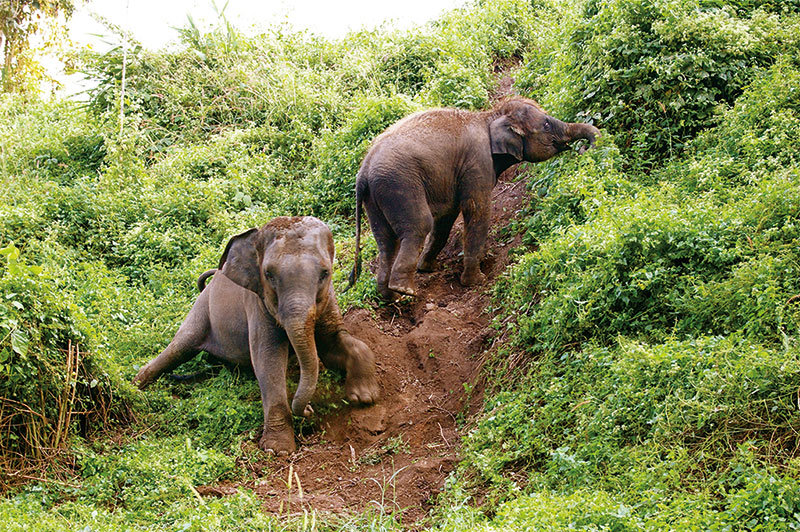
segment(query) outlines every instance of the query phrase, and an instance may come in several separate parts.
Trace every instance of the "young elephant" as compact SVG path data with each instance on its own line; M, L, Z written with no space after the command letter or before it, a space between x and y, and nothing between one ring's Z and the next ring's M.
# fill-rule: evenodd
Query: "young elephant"
M260 385L264 414L264 429L259 444L262 449L280 454L291 452L296 449L291 414L308 416L314 413L309 404L317 383L319 359L328 367L346 370L345 391L348 399L356 403L369 404L377 400L379 393L373 354L368 345L346 332L333 290L330 273L334 254L333 235L324 223L314 217L278 217L258 229L251 229L230 239L220 261L218 270L206 272L197 280L201 293L172 341L160 355L141 368L133 381L142 388L203 350L221 359L238 365L252 367ZM289 410L285 378L290 345L297 356L301 370L299 384ZM205 279L214 274L213 279L203 291Z
M446 243L453 224L459 213L463 213L465 228L463 237L464 265L461 281L464 286L479 283L486 279L479 268L488 231L491 191L501 173L512 165L522 161L538 162L546 160L569 148L569 142L585 138L592 146L599 132L594 126L583 123L565 123L549 116L532 100L512 97L486 112L472 112L453 109L435 109L414 114L393 125L377 138L364 159L356 180L356 263L350 277L350 285L354 283L360 269L360 223L362 202L379 250L377 281L379 291L384 298L392 300L399 294L416 295L414 272L435 270L435 259Z

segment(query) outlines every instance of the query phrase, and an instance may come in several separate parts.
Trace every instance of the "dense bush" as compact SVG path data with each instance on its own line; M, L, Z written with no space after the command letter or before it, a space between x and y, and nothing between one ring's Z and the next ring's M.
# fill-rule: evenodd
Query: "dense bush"
M341 128L334 131L327 132L320 137L314 151L315 171L310 177L306 188L309 199L313 202L306 211L318 215L352 215L355 209L354 196L356 176L362 160L367 151L372 140L390 125L414 110L413 103L400 95L378 99L368 98L355 103L355 107Z
M798 161L792 140L798 131L797 17L791 4L776 9L771 5L676 2L591 2L571 4L542 16L562 23L566 43L551 38L526 54L520 81L524 89L543 91L543 101L561 113L589 117L607 128L596 149L579 158L563 157L530 169L529 186L536 200L517 223L530 247L494 289L495 324L505 344L489 365L497 386L479 423L466 440L466 458L445 502L462 505L479 485L495 517L484 520L466 509L443 513L441 530L503 529L722 530L797 530L800 505L794 426L798 424L797 400L800 273Z
M562 44L548 43L544 53L533 51L521 80L523 87L550 93L545 99L556 102L558 111L592 120L616 134L624 151L631 151L631 164L651 166L666 156L673 157L680 153L683 145L700 131L718 123L721 109L733 103L761 68L769 66L783 53L790 55L797 52L797 16L781 17L752 5L739 12L721 2L703 2L696 0L625 1L607 2L585 1L581 12L569 12L574 18L561 17L565 24L558 37ZM567 55L569 59L555 58L556 54Z
M0 291L4 296L0 302L0 409L0 459L4 472L0 479L0 488L5 488L14 481L10 473L35 466L39 467L61 449L68 446L73 436L84 436L113 421L129 419L125 389L121 386L118 365L108 357L87 350L95 347L87 336L86 317L74 303L63 298L55 285L55 280L39 267L26 264L16 246L11 244L0 249L3 261Z
M615 505L628 505L627 516L640 526L655 517L655 523L643 528L659 530L674 505L686 504L684 490L699 509L711 502L701 493L707 480L714 477L723 503L715 503L708 522L733 523L745 517L763 523L779 517L788 523L800 508L800 500L792 474L783 478L779 464L790 464L795 452L793 428L800 420L796 407L796 383L800 373L798 351L771 350L740 340L710 337L651 345L622 341L610 349L586 345L583 350L541 359L527 379L526 389L499 393L487 402L487 416L468 438L467 458L478 478L493 485L499 498L520 492L534 494L533 499L549 493L563 494L577 501L588 486L614 493ZM744 509L740 497L757 496L746 487L766 483L775 485L756 503ZM585 519L579 511L568 519Z

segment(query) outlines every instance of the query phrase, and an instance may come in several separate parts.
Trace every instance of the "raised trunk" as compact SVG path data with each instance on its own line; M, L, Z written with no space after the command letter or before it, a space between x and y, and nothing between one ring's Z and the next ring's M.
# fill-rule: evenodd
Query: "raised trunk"
M313 305L304 312L295 313L291 319L283 322L288 337L297 356L300 368L300 377L297 390L292 401L292 413L298 416L309 416L313 411L309 405L317 384L319 368L319 362L314 338L315 318L315 313Z
M567 142L572 142L579 139L585 139L589 142L588 146L582 146L579 151L580 154L584 153L586 150L594 145L596 139L600 134L599 130L591 124L585 123L569 123L566 132Z

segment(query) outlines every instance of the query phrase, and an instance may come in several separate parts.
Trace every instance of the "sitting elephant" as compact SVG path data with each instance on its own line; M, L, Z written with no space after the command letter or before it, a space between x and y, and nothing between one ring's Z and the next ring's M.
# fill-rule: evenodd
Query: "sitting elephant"
M346 370L345 394L354 403L370 404L377 400L379 393L373 352L365 343L349 334L344 326L331 283L331 269L334 253L333 235L324 223L314 217L278 217L258 229L254 228L231 238L220 260L219 269L203 273L197 283L201 293L173 339L161 354L141 368L133 381L142 388L203 350L222 360L253 369L260 387L264 414L264 426L259 445L263 450L282 454L294 451L296 447L292 425L292 414L308 416L314 413L309 404L317 383L319 364L318 356L327 367ZM300 378L290 412L285 379L290 345L296 354L300 364ZM212 275L213 279L204 291L205 280Z
M396 123L375 139L358 172L356 183L356 262L350 277L350 287L360 273L360 231L362 202L379 251L377 283L380 294L391 301L401 294L415 296L414 270L433 271L438 254L447 242L452 225L461 211L464 220L462 285L481 283L485 278L479 267L488 233L491 191L502 171L521 161L544 161L568 149L572 141L585 138L592 146L600 132L593 126L585 123L565 123L547 115L534 100L511 98L484 112L472 112L454 109L435 109L416 113Z

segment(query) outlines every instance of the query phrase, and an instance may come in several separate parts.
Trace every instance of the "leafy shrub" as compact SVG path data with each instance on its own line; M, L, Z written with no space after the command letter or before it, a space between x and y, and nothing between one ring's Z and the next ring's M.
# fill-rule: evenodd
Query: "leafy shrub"
M398 93L413 96L419 93L428 80L436 73L436 66L440 51L433 36L423 33L411 32L397 40L389 50L381 56L378 68L378 83L382 86L394 86Z
M0 166L4 172L15 173L29 172L42 179L52 179L62 184L69 184L74 179L85 175L96 176L104 162L107 151L105 135L99 132L99 124L74 102L62 101L46 104L34 101L30 102L8 94L1 94L0 99Z
M569 113L593 119L620 136L625 151L632 150L637 164L652 165L665 154L676 155L685 143L701 130L718 122L720 105L732 105L760 67L771 65L782 50L793 54L794 39L782 40L783 30L776 16L759 11L750 18L741 18L728 7L714 7L692 0L666 0L655 2L588 2L576 26L568 26L563 38L569 38L569 47L555 52L569 53L570 62L561 61L555 64L564 69L557 74L540 73L548 78L566 77L573 86L567 89L573 102L561 100ZM526 84L537 86L535 74Z
M80 423L84 435L93 427L128 417L126 394L122 394L117 367L109 358L85 350L93 346L81 325L85 320L78 308L60 294L51 278L44 276L41 267L27 265L20 257L19 249L11 243L0 250L5 263L0 281L0 354L0 398L3 414L0 424L0 461L8 472L44 464L75 435ZM0 480L0 488L6 489L13 478L4 476Z
M307 181L306 190L314 203L308 206L315 215L335 215L353 214L355 207L355 181L361 162L369 147L372 140L390 125L414 110L412 103L405 97L399 95L385 98L365 98L356 103L353 110L341 128L323 135L315 146L316 171Z
M717 476L721 482L740 482L732 469L741 457L736 445L745 443L751 457L751 471L757 471L773 461L785 460L793 456L792 428L798 421L798 412L793 407L794 383L800 373L798 351L768 350L756 344L717 337L650 345L621 340L612 350L593 346L558 357L544 357L522 388L501 392L487 402L484 418L466 440L466 465L502 492L552 490L568 493L587 485L619 490L631 501L651 489L666 494L690 488L686 483L701 483L709 476ZM782 505L769 494L769 504Z
M488 95L485 81L473 71L456 61L450 61L439 64L436 77L430 81L423 92L423 97L426 102L434 106L449 107L455 107L473 110L485 107L488 102Z
M171 439L150 441L146 440L130 444L112 454L99 454L87 450L81 455L79 465L85 483L83 495L110 506L123 506L131 510L154 509L163 509L178 500L192 495L195 486L216 481L233 468L233 459L213 449L198 446L190 437L176 437Z
M561 349L592 337L609 342L618 334L658 335L676 326L682 316L675 312L675 301L695 279L715 279L740 259L734 245L737 235L731 223L719 217L707 204L677 205L668 199L669 195L656 195L651 192L646 197L640 196L602 208L598 216L584 225L570 227L526 257L514 268L508 284L501 283L496 290L498 301L504 300L506 309L519 311L517 342L535 349ZM534 295L538 304L533 308L530 303Z
M675 163L663 172L664 177L670 179L677 177L690 191L719 189L735 185L748 185L768 178L782 169L800 166L797 150L793 149L790 140L800 133L800 110L797 95L800 91L800 70L785 59L781 59L772 67L757 77L736 102L732 109L724 113L720 125L704 132L690 146L689 156L683 161Z
M177 435L190 434L193 440L210 447L219 449L232 450L237 447L242 435L251 431L258 431L263 423L263 412L261 406L261 397L257 382L252 374L245 376L240 375L238 370L231 371L224 369L208 380L205 386L199 387L195 384L168 383L169 379L165 379L163 386L168 388L173 397L163 399L163 409L175 414L175 420L169 427L165 427L165 433ZM187 364L178 369L177 373L191 373L196 367L201 371L207 371L209 366L201 361L195 361L195 365ZM181 398L176 401L173 396Z

